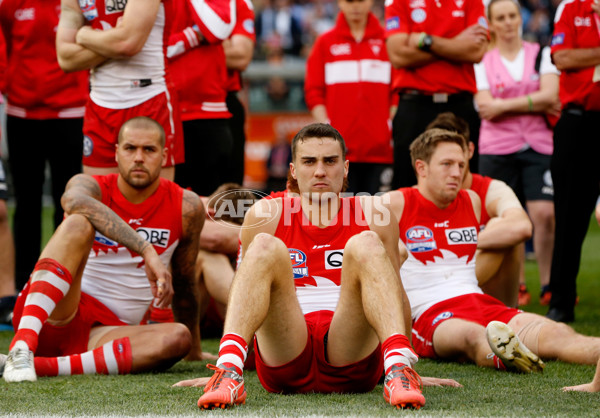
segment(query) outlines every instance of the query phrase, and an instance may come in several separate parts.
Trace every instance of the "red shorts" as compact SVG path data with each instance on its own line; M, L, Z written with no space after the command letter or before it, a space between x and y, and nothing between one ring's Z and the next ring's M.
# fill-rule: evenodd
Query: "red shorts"
M432 358L437 358L433 345L433 336L436 329L443 321L452 318L456 318L478 323L485 327L490 322L495 320L507 323L516 315L523 312L517 309L508 307L498 300L488 295L484 294L473 293L456 297L443 301L432 306L426 311L413 323L412 338L413 345L417 354L421 357Z
M88 351L89 334L92 327L100 325L119 326L128 325L123 322L111 311L99 301L87 294L81 292L81 297L76 315L67 325L58 327L45 323L42 328L39 337L38 347L35 354L41 357L56 357L82 353ZM19 295L13 313L13 328L17 329L21 318L25 301L29 292L30 287L28 284Z
M112 109L99 106L89 98L86 105L83 128L84 139L83 156L83 165L94 167L116 167L115 154L115 145L118 139L118 133L123 123L136 116L146 116L153 119L162 125L166 136L167 162L165 166L170 167L184 162L184 155L183 132L178 110L175 111L177 104L172 97L168 98L166 93L162 93L134 107L123 109Z
M383 359L380 346L370 355L361 361L348 365L339 367L329 364L325 357L326 344L325 339L329 330L333 312L329 311L312 312L305 316L308 332L308 340L304 351L295 359L284 365L276 367L267 366L260 357L258 342L255 337L254 344L256 356L256 369L260 382L267 391L277 393L305 393L309 392L326 393L359 393L371 391L377 384L383 373Z

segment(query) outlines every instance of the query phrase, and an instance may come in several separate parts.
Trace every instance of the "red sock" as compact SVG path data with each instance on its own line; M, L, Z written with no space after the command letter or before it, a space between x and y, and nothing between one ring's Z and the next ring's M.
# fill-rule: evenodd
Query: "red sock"
M127 374L131 372L132 358L130 342L129 337L123 338L111 341L93 350L84 353L61 357L34 357L34 363L37 376L79 375L80 374Z
M498 356L492 353L489 353L487 357L492 359L494 366L497 370L503 370L503 371L507 370L506 366Z
M384 359L384 369L386 374L388 373L393 365L407 365L412 368L414 364L418 361L418 356L415 354L407 337L401 334L394 334L387 338L382 344L382 348Z
M9 349L12 349L15 342L20 340L25 342L34 353L38 343L38 337L42 327L58 302L63 298L69 289L72 281L71 273L63 266L56 261L48 258L41 259L37 262L28 284L29 290L24 306L22 315L15 335L12 341Z
M241 375L243 371L244 365L248 351L248 347L244 339L240 336L234 333L224 334L220 342L219 357L217 364L218 367L235 368L236 372Z

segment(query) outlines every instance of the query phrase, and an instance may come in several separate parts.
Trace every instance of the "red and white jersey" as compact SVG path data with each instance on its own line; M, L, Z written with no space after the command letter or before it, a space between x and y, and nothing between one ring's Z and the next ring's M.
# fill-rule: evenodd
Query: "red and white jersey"
M551 49L552 54L563 49L583 49L600 47L600 18L591 8L592 0L563 0L558 7L555 16L554 30ZM583 106L587 110L600 111L600 82L594 80L594 75L598 76L599 71L597 66L590 66L576 70L561 71L560 80L560 99L563 106L570 103Z
M143 257L97 232L82 278L82 291L94 297L104 304L124 322L131 325L139 324L153 299L149 282L145 273ZM117 173L104 176L94 176L102 192L102 201L146 240L152 244L165 265L169 266L173 254L182 236L182 207L183 189L174 183L161 178L161 182L154 194L140 204L132 204L122 195L117 186Z
M486 199L489 188L491 183L493 179L490 177L479 175L481 174L472 173L472 183L470 189L477 193L481 201L481 202L480 232L490 219L489 215L486 208Z
M231 117L226 105L228 76L224 52L221 42L229 37L235 25L235 0L214 0L210 2L201 2L203 7L197 10L195 4L199 1L176 1L173 30L169 40L168 54L170 70L173 77L173 83L178 96L182 121L201 119L222 119ZM200 44L195 31L201 32L205 42Z
M398 33L412 33L425 32L431 35L447 38L453 38L468 27L477 24L488 28L482 0L387 0L385 9L386 25L386 37ZM429 93L441 92L448 93L456 93L464 91L472 93L477 92L473 64L469 63L463 63L442 59L438 59L430 63L414 68L400 68L394 75L393 86L395 90L417 90Z
M254 11L253 6L250 0L236 0L236 14L237 12L236 24L231 35L240 35L245 36L250 39L254 44L256 41L256 37L254 25L255 14ZM228 80L226 88L228 92L241 90L242 85L241 80L241 75L240 71L228 69Z
M387 54L383 29L374 15L370 13L363 38L359 42L353 37L344 15L340 13L334 28L318 37L307 61L305 85L305 98L309 110L320 104L325 106L331 125L337 129L345 139L348 150L347 157L351 162L391 164L393 160L390 114L390 107L392 103L391 80L392 67Z
M4 93L7 97L6 114L16 117L31 119L81 118L84 116L85 104L88 94L88 75L86 70L67 74L59 67L56 55L55 38L60 12L60 0L1 0L0 5L0 23L6 45L7 66L5 76L6 80Z
M322 228L312 225L301 209L300 197L284 197L282 201L283 212L274 236L281 239L288 249L291 261L297 295L303 314L324 310L335 311L339 299L341 280L341 272L344 249L348 240L353 236L369 228L361 207L359 197L341 198L340 203L340 209L337 215L328 227Z
M413 320L417 319L422 313L435 304L453 297L471 293L481 293L475 273L475 255L477 247L477 238L479 223L474 212L470 196L466 190L459 191L457 198L446 209L440 209L432 202L423 197L417 188L401 188L405 201L404 209L399 224L400 238L408 250L408 258L400 269L400 275L411 306Z
M132 57L121 59L111 59L91 70L90 82L91 86L90 98L100 106L112 109L124 109L138 105L167 90L166 49L172 16L172 0L162 0L152 29L141 51ZM84 16L94 29L101 30L107 30L116 26L118 20L123 16L128 1L100 0L79 0L79 5Z

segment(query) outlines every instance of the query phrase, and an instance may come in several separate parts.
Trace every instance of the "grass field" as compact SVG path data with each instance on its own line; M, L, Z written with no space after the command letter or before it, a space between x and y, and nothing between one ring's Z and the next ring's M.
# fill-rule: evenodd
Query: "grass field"
M182 379L211 375L203 363L191 363L181 362L165 373L118 376L82 376L51 378L41 378L35 383L7 384L0 379L0 415L58 415L62 416L151 415L177 415L182 416L213 415L292 416L386 416L401 414L430 416L600 416L600 394L574 393L562 393L560 387L590 381L594 373L594 367L548 362L543 375L522 375L463 365L425 360L421 360L415 368L422 375L452 378L462 383L464 388L424 388L427 404L419 411L396 411L383 402L381 384L372 393L356 395L321 395L317 394L288 396L267 393L260 385L255 372L245 372L246 386L249 394L246 405L227 411L199 411L195 404L202 390L194 388L171 388L172 384ZM600 228L592 221L586 242L578 285L580 302L577 308L574 326L580 332L600 336ZM533 296L532 304L526 310L545 314L546 308L538 305L536 296L539 290L536 263L527 262L527 282ZM0 332L0 352L6 352L13 332ZM203 340L204 350L217 352L218 339Z

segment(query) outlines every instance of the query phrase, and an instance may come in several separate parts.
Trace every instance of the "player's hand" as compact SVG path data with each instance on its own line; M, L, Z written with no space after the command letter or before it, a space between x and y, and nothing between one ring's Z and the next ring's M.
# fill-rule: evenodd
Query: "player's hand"
M482 45L486 43L488 39L488 30L484 27L479 24L475 24L468 27L458 34L454 39L467 40L473 42L477 45Z
M583 384L574 386L564 387L563 386L562 391L566 392L569 391L592 392L597 392L600 390L599 389L595 387L590 383L586 384Z
M218 358L218 356L214 354L208 352L202 351L190 350L189 354L183 359L186 361L216 361Z
M594 2L593 0L591 7L593 12L600 16L600 1L596 0Z
M209 377L203 377L199 378L186 380L183 380L172 385L172 387L202 387L206 386L206 385L210 379Z
M448 379L431 377L427 377L421 376L422 385L425 386L434 386L439 387L443 386L458 387L463 387L460 383L452 379Z
M487 120L491 120L503 114L504 112L503 103L502 99L495 99L478 104L479 114L480 118Z
M156 304L159 308L166 309L171 303L174 292L172 284L172 278L171 274L151 245L148 245L144 251L143 257L145 261L145 270L151 287L152 295L157 299Z

